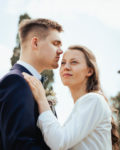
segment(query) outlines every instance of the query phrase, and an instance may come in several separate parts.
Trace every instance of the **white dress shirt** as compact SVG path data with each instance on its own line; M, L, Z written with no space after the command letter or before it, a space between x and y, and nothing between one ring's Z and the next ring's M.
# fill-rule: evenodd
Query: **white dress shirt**
M52 150L104 150L112 150L111 133L111 111L106 101L102 95L95 93L91 92L91 93L86 94L78 99L75 104L73 110L67 120L63 126L61 126L56 118L50 110L44 112L40 114L38 118L37 125L41 130L43 134L45 142L51 149Z
M17 60L17 64L19 64L23 66L34 76L38 79L40 80L41 79L41 75L40 74L34 67L27 63L23 61L19 60L18 62Z

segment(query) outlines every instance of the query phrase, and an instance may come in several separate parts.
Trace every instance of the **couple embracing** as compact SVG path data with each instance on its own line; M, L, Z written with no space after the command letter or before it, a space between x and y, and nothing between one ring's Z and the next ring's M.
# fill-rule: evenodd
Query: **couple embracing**
M100 84L98 70L94 54L87 48L83 46L77 45L70 46L63 55L60 68L60 76L63 84L69 88L74 102L74 107L69 117L62 127L56 117L52 112L45 95L45 91L42 85L42 78L40 74L43 71L47 69L54 69L58 68L58 63L60 56L63 52L61 48L62 43L60 38L60 34L63 30L61 25L54 21L46 19L34 19L32 20L26 20L21 23L19 27L19 31L21 47L20 59L4 77L0 80L0 150L69 150L109 150L118 150L118 138L116 126L112 117L111 110L105 97L101 89Z

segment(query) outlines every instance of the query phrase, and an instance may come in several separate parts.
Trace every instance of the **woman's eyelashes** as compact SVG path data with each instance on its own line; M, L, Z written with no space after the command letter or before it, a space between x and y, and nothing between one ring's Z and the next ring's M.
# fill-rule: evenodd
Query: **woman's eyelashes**
M72 61L71 64L76 64L78 62L76 61Z
M72 64L77 64L79 62L75 61L72 61L68 63ZM64 61L62 61L61 64L62 65L66 64L66 62Z

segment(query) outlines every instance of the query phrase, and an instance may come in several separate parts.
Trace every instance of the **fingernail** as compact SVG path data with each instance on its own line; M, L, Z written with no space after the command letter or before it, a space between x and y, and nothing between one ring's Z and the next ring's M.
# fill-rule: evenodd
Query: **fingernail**
M22 72L23 76L26 76L27 74L28 73Z

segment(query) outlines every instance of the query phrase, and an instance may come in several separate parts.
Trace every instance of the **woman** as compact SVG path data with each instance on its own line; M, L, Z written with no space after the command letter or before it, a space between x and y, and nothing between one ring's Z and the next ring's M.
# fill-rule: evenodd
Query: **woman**
M31 76L23 73L24 77L29 84L38 105L40 115L39 116L37 124L41 130L43 134L45 141L49 147L53 150L65 150L69 149L74 150L112 150L112 143L114 148L117 150L118 146L118 138L117 134L112 133L112 141L111 139L111 129L113 124L114 129L112 131L116 132L115 125L113 122L112 117L111 111L106 99L103 95L100 86L99 77L95 58L91 51L85 47L81 46L72 46L64 53L60 69L60 74L63 84L69 88L74 101L74 107L70 115L67 120L63 126L61 126L51 111L49 105L45 96L45 92L42 85L38 80Z

